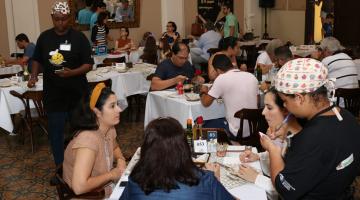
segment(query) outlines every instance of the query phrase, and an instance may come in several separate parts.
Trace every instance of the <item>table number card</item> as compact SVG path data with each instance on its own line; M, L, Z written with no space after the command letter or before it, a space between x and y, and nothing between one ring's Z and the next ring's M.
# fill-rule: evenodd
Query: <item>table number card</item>
M207 141L205 140L194 140L194 152L197 153L207 153L208 151L207 147L208 147Z

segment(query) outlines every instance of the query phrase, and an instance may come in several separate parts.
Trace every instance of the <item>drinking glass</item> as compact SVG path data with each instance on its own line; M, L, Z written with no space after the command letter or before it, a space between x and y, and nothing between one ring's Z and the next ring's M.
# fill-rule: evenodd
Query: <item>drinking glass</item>
M218 143L216 147L217 155L219 157L225 157L227 148L227 145Z

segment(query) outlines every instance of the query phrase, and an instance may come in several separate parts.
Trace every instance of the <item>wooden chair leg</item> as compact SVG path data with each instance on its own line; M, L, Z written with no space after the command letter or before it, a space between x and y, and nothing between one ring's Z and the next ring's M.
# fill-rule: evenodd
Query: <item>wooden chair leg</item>
M33 153L34 153L34 149L33 136L33 132L31 124L30 126L29 123L25 121L25 123L29 131L30 137L31 151Z

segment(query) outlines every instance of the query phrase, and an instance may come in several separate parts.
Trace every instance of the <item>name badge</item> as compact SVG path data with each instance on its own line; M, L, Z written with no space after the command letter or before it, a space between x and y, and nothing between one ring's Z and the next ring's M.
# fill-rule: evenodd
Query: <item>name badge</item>
M207 153L208 151L207 146L208 148L207 141L205 140L194 140L194 152L197 153Z
M65 51L71 51L71 44L67 44L69 43L66 41L64 42L66 43L60 44L60 50Z

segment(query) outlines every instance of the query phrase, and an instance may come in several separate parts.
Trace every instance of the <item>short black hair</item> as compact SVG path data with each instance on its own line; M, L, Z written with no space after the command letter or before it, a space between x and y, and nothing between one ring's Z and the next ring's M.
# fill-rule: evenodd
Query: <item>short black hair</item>
M95 0L86 0L85 3L87 7L91 7L94 1Z
M223 51L228 49L229 47L234 48L237 44L238 38L232 36L228 36L230 37L223 38L219 41L218 48Z
M180 46L182 45L186 45L185 46L187 50L189 54L190 53L190 49L189 49L188 45L182 42L175 42L172 47L172 51L174 55L178 54L181 50Z
M106 5L103 1L100 1L96 2L96 8L106 7Z
M24 41L29 42L29 39L26 34L22 33L18 34L15 38L15 41Z
M233 65L229 57L224 54L218 54L214 56L212 64L214 68L214 69L218 69L225 72L233 68Z
M171 21L167 22L170 23L174 29L173 31L176 32L177 30L177 26L175 22Z
M334 19L334 15L330 13L329 12L326 16L326 19Z
M222 5L222 6L227 8L231 10L231 6L232 7L230 2L229 1L225 1Z
M208 21L204 24L204 28L208 30L208 31L213 30L215 30L215 27L213 22L209 21Z
M293 55L291 51L288 46L284 45L286 46L281 46L275 49L274 54L275 52L275 57L280 58L289 59L293 58Z

